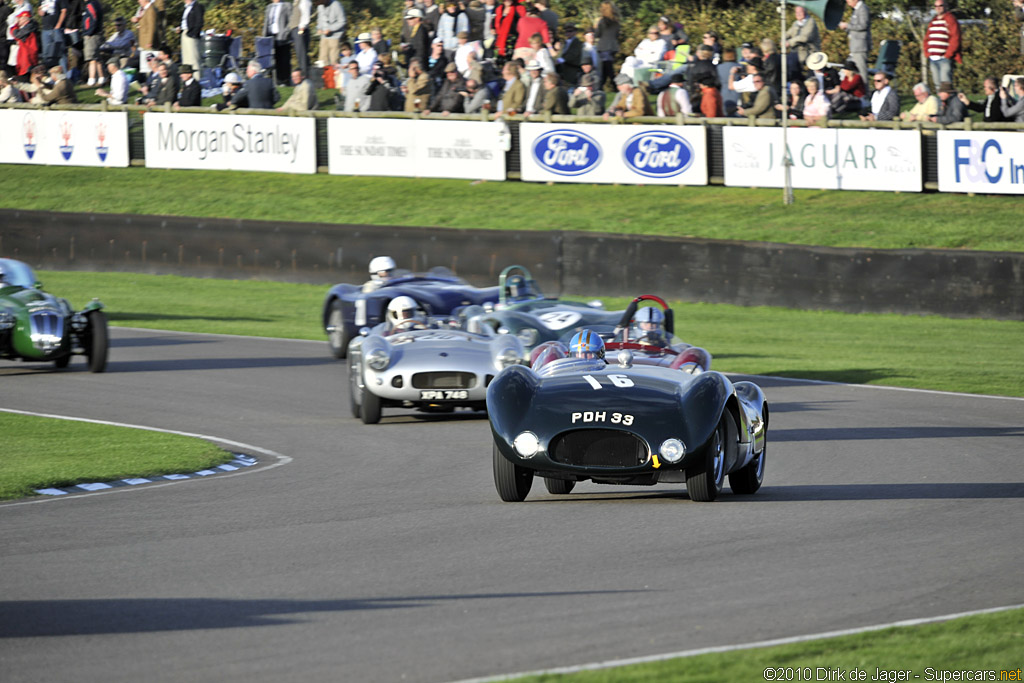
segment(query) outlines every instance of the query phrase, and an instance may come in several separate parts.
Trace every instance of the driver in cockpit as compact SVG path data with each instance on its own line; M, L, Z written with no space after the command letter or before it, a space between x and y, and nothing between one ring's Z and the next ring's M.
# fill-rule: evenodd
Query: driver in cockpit
M630 332L630 340L638 343L656 346L663 348L669 346L669 340L664 328L665 315L659 308L652 306L639 308L634 315Z

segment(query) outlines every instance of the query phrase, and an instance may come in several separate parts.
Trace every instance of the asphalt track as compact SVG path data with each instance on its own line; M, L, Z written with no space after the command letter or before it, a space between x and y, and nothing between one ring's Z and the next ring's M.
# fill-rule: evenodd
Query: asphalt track
M90 376L77 360L68 373L30 364L0 364L0 407L113 421L219 436L285 455L292 461L243 474L0 506L0 676L5 681L445 681L824 632L1024 602L1024 461L1024 401L760 378L773 411L765 486L752 498L725 494L713 504L691 503L681 483L648 488L581 485L569 496L550 496L538 481L525 504L500 503L491 480L489 430L482 415L426 419L410 412L386 411L382 424L368 427L349 417L344 365L328 358L325 344L114 329L109 372ZM276 458L254 452L268 466Z

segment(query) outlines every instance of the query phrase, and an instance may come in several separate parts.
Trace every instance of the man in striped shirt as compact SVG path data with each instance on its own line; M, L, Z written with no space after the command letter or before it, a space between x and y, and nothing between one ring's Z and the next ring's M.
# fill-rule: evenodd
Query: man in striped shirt
M944 82L953 83L953 62L962 63L960 32L958 21L948 10L946 4L948 0L934 0L935 16L927 26L923 47L929 62L931 76L936 89Z

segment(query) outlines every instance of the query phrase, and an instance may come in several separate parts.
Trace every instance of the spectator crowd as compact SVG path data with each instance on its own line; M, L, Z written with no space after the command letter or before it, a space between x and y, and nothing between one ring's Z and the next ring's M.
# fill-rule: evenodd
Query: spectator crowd
M0 0L0 24L6 33L0 43L0 102L75 103L77 89L90 88L112 105L131 103L174 108L197 107L218 87L215 109L246 108L306 111L321 107L321 92L335 90L334 106L347 112L400 111L439 116L462 113L491 117L572 114L596 117L684 116L778 118L783 116L819 124L832 117L954 123L980 111L985 121L1024 121L1024 77L1003 85L995 75L984 80L984 99L972 101L954 85L957 67L963 62L960 25L947 0L934 0L921 45L931 83L924 80L911 86L916 105L902 112L893 72L870 68L872 12L865 0L845 0L851 11L837 28L847 34L849 54L830 56L821 50L822 29L817 18L798 5L780 44L771 36L734 46L723 45L714 29L690 37L683 25L666 15L653 22L631 52L623 51L623 19L612 0L599 0L593 21L583 25L563 20L547 0L404 0L400 35L387 37L379 27L350 36L346 12L340 0L271 0L265 7L255 58L241 64L208 60L203 41L212 38L201 0L189 0L171 16L163 0L140 0L133 16L108 18L104 0ZM167 34L177 36L177 45L164 45ZM283 102L279 86L294 88Z

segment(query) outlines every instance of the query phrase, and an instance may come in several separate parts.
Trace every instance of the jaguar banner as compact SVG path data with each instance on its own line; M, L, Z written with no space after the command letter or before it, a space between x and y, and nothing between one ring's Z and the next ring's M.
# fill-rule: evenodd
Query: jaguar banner
M788 128L786 145L791 163L791 186L798 188L921 192L922 188L921 138L920 132L871 129L801 128ZM728 126L723 129L724 178L726 186L767 187L784 187L783 134L782 128Z
M332 118L327 120L328 164L329 173L337 175L405 176L414 177L459 178L478 180L505 180L505 153L510 140L507 126L502 122L481 122L465 121Z
M95 112L0 109L0 163L72 166L126 167L129 163L127 114L123 112Z
M523 181L687 185L706 185L708 181L707 164L706 133L702 126L674 126L524 123L520 127L520 155Z

